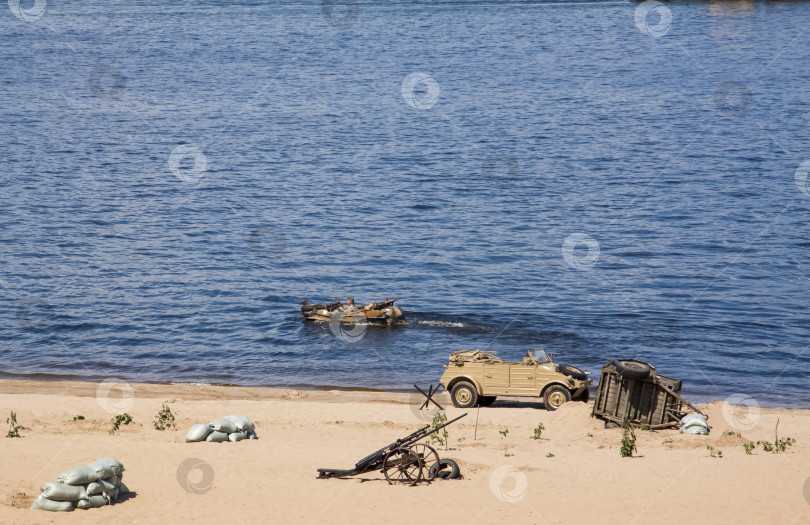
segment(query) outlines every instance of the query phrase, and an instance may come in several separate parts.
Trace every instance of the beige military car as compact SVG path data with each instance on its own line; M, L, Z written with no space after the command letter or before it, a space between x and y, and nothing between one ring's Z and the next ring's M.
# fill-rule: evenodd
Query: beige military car
M587 372L571 366L554 364L551 356L542 349L528 351L521 362L504 361L496 356L496 352L475 350L453 352L450 356L450 361L439 381L450 394L454 407L465 408L477 405L489 406L500 396L542 397L545 407L549 410L555 410L567 401L576 400L587 401L589 397L588 387L594 382L588 378Z

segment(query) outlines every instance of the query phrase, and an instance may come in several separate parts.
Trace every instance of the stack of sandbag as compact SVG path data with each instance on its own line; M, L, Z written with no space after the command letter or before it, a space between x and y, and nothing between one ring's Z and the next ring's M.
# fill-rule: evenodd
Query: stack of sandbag
M185 440L187 442L198 442L202 441L215 442L222 442L227 441L236 442L246 439L257 439L254 423L248 418L242 415L229 415L223 419L213 421L207 424L197 424L192 427L187 434Z
M680 433L689 434L707 435L709 432L709 428L706 416L702 414L692 413L681 419L680 424Z
M32 510L63 511L72 511L76 508L83 509L95 508L111 504L121 496L130 492L122 481L124 466L113 458L103 458L83 467L79 467L63 473L58 476L57 483L46 483L30 508Z

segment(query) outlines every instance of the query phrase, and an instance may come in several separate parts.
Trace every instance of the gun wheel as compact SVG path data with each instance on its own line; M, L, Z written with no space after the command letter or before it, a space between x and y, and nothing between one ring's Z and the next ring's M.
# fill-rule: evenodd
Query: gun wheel
M412 446L411 448L421 460L423 465L423 479L429 482L434 480L438 472L440 459L436 450L432 447L428 445L420 443Z
M423 463L417 452L410 448L406 447L398 447L388 452L384 458L382 470L387 481L391 484L397 484L416 485L422 477Z

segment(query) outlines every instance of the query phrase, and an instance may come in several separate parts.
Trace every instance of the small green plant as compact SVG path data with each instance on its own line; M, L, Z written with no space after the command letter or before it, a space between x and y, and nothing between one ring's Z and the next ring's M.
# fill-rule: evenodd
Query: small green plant
M767 441L757 441L756 445L761 445L763 450L766 452L773 452L774 449L773 444Z
M504 455L506 457L512 457L516 454L505 452Z
M503 439L504 438L507 437L507 436L509 432L508 428L506 428L504 429L499 431L499 434L501 434Z
M751 455L753 450L755 449L756 445L753 441L749 441L743 444L743 445L746 455Z
M668 437L661 443L664 444L669 444L673 443L673 441L672 437Z
M554 457L556 456L552 453L548 453L545 457L550 458Z
M723 436L734 436L736 433L734 431L728 430L724 432L723 431Z
M464 442L466 438L465 437L461 437L456 440L460 443Z
M120 424L129 424L134 419L127 413L123 413L125 414L120 414L115 416L115 417L112 421L112 427L109 432L111 435L115 433L115 431L119 430Z
M85 417L82 415L77 415L73 417L73 421L81 420L85 420Z
M8 433L6 437L9 438L18 438L23 437L19 433L19 427L17 423L16 415L16 411L10 411L10 417L6 419L9 425L9 429Z
M586 434L586 437L593 437L593 434L589 432L589 433Z
M713 457L722 458L722 451L718 449L716 449L710 445L707 444L706 448L710 451L710 456Z
M168 402L164 402L161 409L158 413L156 420L153 422L155 429L162 431L172 428L176 428L175 421L175 417L167 403Z
M543 424L541 423L534 429L534 433L531 439L538 440L542 439L542 432L545 428Z
M636 437L627 417L625 416L623 420L622 429L623 427L623 434L620 451L622 457L631 457L633 453L638 451L635 445L636 441Z
M449 435L446 426L440 430L430 434L430 440L442 446L447 450ZM447 416L442 412L437 412L433 418L431 426L428 431L434 430L447 422Z
M639 430L653 432L658 432L649 425L642 425Z
M777 439L774 445L774 453L785 452L787 447L792 445L796 443L796 440L789 437L785 438Z

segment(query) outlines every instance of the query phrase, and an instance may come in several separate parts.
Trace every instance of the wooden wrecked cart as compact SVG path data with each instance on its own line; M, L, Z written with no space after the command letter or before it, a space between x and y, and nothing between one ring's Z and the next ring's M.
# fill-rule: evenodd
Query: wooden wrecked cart
M632 426L646 426L653 430L678 426L681 419L686 415L685 408L705 416L701 411L680 395L682 381L677 379L657 374L654 367L648 363L635 360L621 360L617 362L609 361L602 368L592 415L621 426L626 416Z
M417 442L468 415L465 413L460 416L428 431L431 425L427 425L407 436L397 440L358 461L353 469L344 470L323 468L318 469L318 479L326 479L334 477L340 478L352 476L376 470L381 470L389 484L397 483L415 485L421 481L431 481L436 478L440 471L450 460L440 460L437 451L428 445Z

